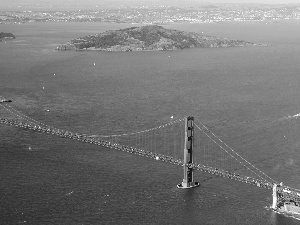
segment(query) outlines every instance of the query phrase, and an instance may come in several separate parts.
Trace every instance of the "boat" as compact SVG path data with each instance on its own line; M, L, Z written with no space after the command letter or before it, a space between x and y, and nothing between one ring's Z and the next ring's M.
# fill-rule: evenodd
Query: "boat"
M6 99L2 99L1 101L0 99L0 103L11 102L12 102L12 100Z

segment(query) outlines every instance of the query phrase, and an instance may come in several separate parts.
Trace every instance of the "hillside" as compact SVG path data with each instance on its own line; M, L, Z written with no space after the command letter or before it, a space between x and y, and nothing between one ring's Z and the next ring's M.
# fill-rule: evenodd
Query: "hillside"
M198 47L203 48L228 47L243 46L250 46L255 45L254 43L238 40L231 40L231 39L215 37L192 32L187 32L163 28L162 26L152 25L147 25L149 26L135 27L112 31L109 31L102 33L74 39L63 45L57 47L58 50L84 49L108 51L135 51L150 50L154 51L165 50L175 50Z

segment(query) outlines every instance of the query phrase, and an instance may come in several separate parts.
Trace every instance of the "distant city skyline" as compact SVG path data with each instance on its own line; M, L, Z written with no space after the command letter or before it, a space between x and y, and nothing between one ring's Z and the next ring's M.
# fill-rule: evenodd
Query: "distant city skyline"
M0 6L0 10L10 10L8 9L17 10L27 10L44 9L42 8L49 9L81 9L79 8L85 9L104 8L109 7L113 8L122 6L126 6L157 5L167 5L181 7L187 7L197 5L207 4L226 3L233 3L244 4L248 3L271 4L300 4L300 0L75 0L77 1L71 0L1 0Z
M87 0L84 7L79 2L69 4L68 0L64 0L65 5L61 5L57 8L54 4L49 5L44 2L40 5L21 5L14 8L12 7L3 13L3 17L0 13L0 23L17 23L38 22L101 22L147 24L166 24L179 22L194 23L203 23L237 21L261 21L284 20L293 19L300 20L300 4L293 5L279 4L232 4L194 3L190 0L186 5L178 4L178 0L174 0L170 3L160 4L151 2L151 4L140 1L138 3L126 4L120 4L112 0L106 5L102 0L102 5L92 5L93 0ZM164 2L171 0L160 0Z
M44 1L38 0L1 0L0 7L3 3L3 5L51 5L55 6L64 5L70 5L70 4L87 6L88 5L95 5L124 4L137 3L141 4L146 3L166 4L167 3L172 4L177 3L175 4L180 4L183 6L190 3L200 3L198 4L205 3L237 3L244 4L249 3L272 4L285 4L294 3L292 4L299 3L300 5L300 0L100 0L102 1L96 0L75 0L77 1L71 0L42 0Z

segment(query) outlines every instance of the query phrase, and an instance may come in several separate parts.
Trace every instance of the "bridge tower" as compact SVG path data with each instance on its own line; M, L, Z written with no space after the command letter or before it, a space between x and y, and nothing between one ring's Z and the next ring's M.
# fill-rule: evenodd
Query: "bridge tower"
M277 190L277 184L273 184L273 196L272 194L273 198L272 209L276 210L277 208L278 203Z
M200 186L199 182L194 182L193 179L193 169L188 167L188 163L189 164L193 163L193 154L194 134L194 117L188 116L190 117L185 118L185 137L184 156L184 176L183 181L182 183L177 185L178 188L191 188Z

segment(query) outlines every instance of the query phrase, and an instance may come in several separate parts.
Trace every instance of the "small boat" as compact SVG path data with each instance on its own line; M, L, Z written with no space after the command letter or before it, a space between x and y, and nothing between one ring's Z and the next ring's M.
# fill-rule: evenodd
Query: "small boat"
M0 103L8 102L12 102L12 100L6 99L2 99L1 101L0 99Z

